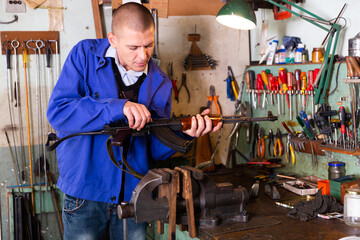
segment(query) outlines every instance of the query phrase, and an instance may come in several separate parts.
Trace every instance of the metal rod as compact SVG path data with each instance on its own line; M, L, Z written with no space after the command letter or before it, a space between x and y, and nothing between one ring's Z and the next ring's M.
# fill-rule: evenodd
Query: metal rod
M28 88L27 69L27 49L25 44L23 44L23 62L25 85L25 91L26 105L27 125L28 146L29 161L30 173L30 183L32 191L31 195L32 205L33 217L35 214L34 193L33 180L32 160L31 138L30 129L30 116L29 103Z
M25 172L26 166L25 156L24 143L23 131L22 118L21 110L20 91L20 87L18 73L17 49L18 48L20 44L18 40L12 40L11 43L14 53L14 66L15 74L14 85L14 89L16 96L16 102L15 107L17 107L18 118L19 130L19 140L20 156L22 165L21 178L24 183L25 181L25 176L26 170Z
M7 141L10 154L10 156L13 167L16 183L16 185L18 189L19 194L21 194L21 193L18 180L18 176L16 172L17 171L15 165L15 163L13 155L11 146L9 138L7 133L5 130L5 133Z

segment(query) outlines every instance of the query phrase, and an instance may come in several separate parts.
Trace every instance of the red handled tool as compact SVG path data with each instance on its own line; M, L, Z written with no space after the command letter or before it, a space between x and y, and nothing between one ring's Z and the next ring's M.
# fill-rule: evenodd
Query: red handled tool
M313 85L314 83L314 72L313 70L309 70L308 73L308 79L307 90L307 94L305 100L305 107L306 105L308 95L311 95L312 99L311 106L312 104L312 115L314 115L314 95L313 97L314 89Z
M341 131L342 135L343 144L344 150L346 147L345 141L346 127L346 112L344 107L342 105L339 109L339 118L341 127Z
M257 86L258 100L258 104L260 109L261 107L261 102L260 104L261 94L261 90L264 90L263 80L262 79L261 74L257 74L257 83L256 81Z
M288 94L290 95L289 100L289 115L291 121L292 119L292 89L293 77L293 73L289 72L287 74L287 78Z
M288 103L288 108L290 108L289 99L288 94L287 94L288 88L286 82L286 73L284 68L279 68L279 79L282 85L282 90L283 94L285 94L286 95L287 105ZM283 116L285 113L285 104L284 95L283 97Z
M262 108L265 108L265 103L267 100L266 95L266 91L267 89L268 90L270 90L269 86L268 75L265 71L262 71L261 74L262 79L264 84L266 87L266 89L264 89L264 97L263 101Z

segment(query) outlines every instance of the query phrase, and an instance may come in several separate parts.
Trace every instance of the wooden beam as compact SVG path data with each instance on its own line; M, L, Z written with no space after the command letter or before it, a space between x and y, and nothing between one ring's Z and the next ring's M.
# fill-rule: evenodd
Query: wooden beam
M90 0L92 1L92 5L94 20L95 30L96 34L96 38L104 38L102 27L102 24L100 15L99 0Z

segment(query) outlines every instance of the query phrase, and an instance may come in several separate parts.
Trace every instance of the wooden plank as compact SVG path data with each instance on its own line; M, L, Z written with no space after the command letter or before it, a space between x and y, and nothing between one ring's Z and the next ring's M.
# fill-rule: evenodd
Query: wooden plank
M2 54L5 55L5 50L3 46L4 42L9 41L18 40L19 42L19 46L17 49L17 55L22 54L23 48L23 44L26 44L27 41L32 40L40 40L44 42L45 43L45 47L41 48L41 53L45 55L45 49L48 45L49 43L53 54L57 53L56 52L56 43L54 42L47 42L50 40L56 40L58 44L58 46L60 46L59 39L59 32L57 31L2 31L0 34L1 43L2 49ZM27 54L34 54L35 52L34 50L28 49ZM29 45L36 48L35 42L34 42ZM10 45L11 53L12 55L13 53L13 49ZM58 47L58 51L60 50Z
M212 15L216 16L218 12L225 3L220 0L184 0L180 1L176 0L169 0L169 11L168 15L171 16L177 16L198 15Z
M168 16L178 16L201 15L212 15L216 16L218 12L225 3L221 0L180 0L182 1L176 0L168 0ZM112 7L113 9L118 7L122 4L122 0L112 0ZM147 4L144 3L143 5L150 9L152 0ZM159 14L159 17L163 17L163 16Z
M94 20L95 30L96 34L96 38L104 38L102 27L102 24L100 15L99 0L90 0L92 1L92 5Z

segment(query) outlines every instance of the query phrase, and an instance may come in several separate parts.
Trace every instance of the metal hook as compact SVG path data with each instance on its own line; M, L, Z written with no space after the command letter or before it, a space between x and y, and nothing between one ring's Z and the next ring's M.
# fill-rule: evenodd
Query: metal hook
M33 40L31 39L27 41L26 44L27 48L34 50L35 52L35 54L37 49L36 46L36 40ZM35 47L31 47L30 44L30 43L34 42L35 43Z
M11 42L7 40L8 41L4 41L2 45L4 50L12 48L11 47Z
M39 51L41 51L39 50L45 46L44 41L43 41L39 39L40 40L36 40L36 46ZM39 44L39 43L41 43L40 47Z
M11 42L11 46L15 49L17 49L18 48L20 44L18 40L14 39L16 40L12 40Z

